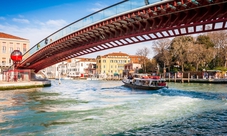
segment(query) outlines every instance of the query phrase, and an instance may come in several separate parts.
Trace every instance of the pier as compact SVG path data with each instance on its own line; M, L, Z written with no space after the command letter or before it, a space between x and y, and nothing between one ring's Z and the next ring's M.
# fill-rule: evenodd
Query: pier
M227 82L227 78L223 78L211 77L207 78L196 75L197 76L193 75L192 77L191 73L185 73L187 74L181 73L182 74L179 78L175 72L174 76L171 77L169 73L169 76L164 78L167 80L165 81L170 82L177 82L186 83L184 82L189 83L211 83L222 84L226 84Z

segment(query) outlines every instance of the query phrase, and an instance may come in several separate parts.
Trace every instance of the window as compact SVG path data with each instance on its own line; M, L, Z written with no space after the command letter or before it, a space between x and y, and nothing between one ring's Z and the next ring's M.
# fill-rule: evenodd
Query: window
M13 47L10 47L10 53L14 52L13 51Z
M81 63L81 67L83 67L83 63Z
M2 46L2 53L6 53L6 46Z
M106 63L106 60L103 60L103 63Z
M27 52L26 51L26 44L23 44L23 53Z
M2 65L5 65L6 63L6 58L2 58Z
M105 68L105 65L102 67Z

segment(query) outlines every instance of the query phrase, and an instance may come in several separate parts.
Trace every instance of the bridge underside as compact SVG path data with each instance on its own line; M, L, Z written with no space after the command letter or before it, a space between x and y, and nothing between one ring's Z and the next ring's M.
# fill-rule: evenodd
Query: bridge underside
M173 37L198 33L222 30L227 29L226 20L227 22L227 2L224 0L199 0L195 1L191 0L181 0L181 2L173 1L146 7L142 9L124 14L124 15L117 16L87 27L71 34L52 43L37 52L19 65L18 68L34 69L37 72L42 69L65 60L83 55L92 53L103 50L137 43L165 38Z

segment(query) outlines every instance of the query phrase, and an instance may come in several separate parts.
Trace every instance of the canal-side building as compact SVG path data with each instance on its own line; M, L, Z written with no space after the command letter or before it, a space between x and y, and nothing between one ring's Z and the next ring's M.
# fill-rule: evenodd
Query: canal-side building
M96 62L95 58L73 58L66 61L61 62L46 68L41 71L44 72L46 77L49 78L60 78L58 77L65 78L77 78L93 76L97 73L94 72L96 72L95 67L96 69Z
M95 72L96 62L95 58L72 58L71 61L71 63L68 63L68 74L66 74L70 77L86 77L95 75Z
M96 73L100 75L101 76L119 76L117 75L121 76L123 75L124 67L125 64L130 62L130 56L128 54L120 52L112 52L114 53L110 53L103 56L97 56L96 61Z
M141 60L141 56L131 55L130 56L130 62L125 64L124 67L124 74L122 75L128 75L129 73L133 74L134 73L138 73L139 69L143 68L142 67L140 62Z
M30 44L29 40L27 39L22 38L17 36L12 35L1 32L0 33L0 73L2 73L2 71L8 69L13 63L13 62L10 57L11 53L15 50L20 50L22 53L23 54L27 52L29 48ZM28 55L28 54L24 56L23 57L24 60Z

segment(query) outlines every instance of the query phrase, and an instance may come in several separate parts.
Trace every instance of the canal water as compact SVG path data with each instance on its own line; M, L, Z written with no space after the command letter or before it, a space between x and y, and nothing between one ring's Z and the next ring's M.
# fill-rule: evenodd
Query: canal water
M62 80L60 85L57 80L52 80L52 86L44 88L16 90L0 91L0 135L15 135L19 136L26 135L62 135L85 136L134 136L140 135L144 136L157 135L227 135L227 84L215 84L177 83L169 83L169 89L163 89L156 91L149 91L135 90L122 86L122 81L96 81L74 80Z

